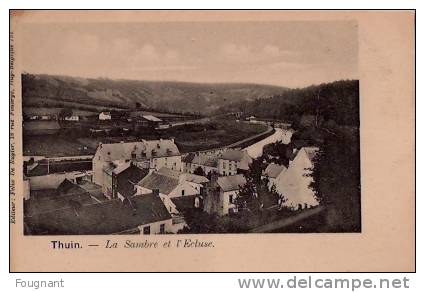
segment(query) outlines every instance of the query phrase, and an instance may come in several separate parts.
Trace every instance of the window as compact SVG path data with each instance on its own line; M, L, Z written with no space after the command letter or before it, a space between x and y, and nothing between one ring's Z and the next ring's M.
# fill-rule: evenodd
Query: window
M131 156L132 159L136 159L136 153L132 153Z
M143 234L150 234L150 226L146 226L144 227L143 228Z
M160 224L160 234L164 234L165 232L165 224Z
M186 190L182 189L181 194L183 197L185 195L185 191Z
M232 204L233 204L233 199L234 201L233 195L229 195L229 203Z

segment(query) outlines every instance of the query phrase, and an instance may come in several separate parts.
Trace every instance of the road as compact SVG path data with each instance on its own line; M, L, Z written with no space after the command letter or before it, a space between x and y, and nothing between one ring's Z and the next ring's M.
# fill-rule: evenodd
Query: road
M243 150L247 150L249 155L253 158L257 158L261 156L263 152L263 147L268 144L274 143L278 141L282 141L285 144L289 144L291 140L292 132L290 131L279 128L275 128L275 132L274 134L247 147Z

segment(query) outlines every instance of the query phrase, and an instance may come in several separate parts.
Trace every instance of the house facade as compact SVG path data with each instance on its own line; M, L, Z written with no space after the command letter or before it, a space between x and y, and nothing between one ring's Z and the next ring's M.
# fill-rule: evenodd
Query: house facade
M268 186L271 190L272 186L276 186L279 181L282 180L283 176L287 169L285 166L273 163L270 163L267 167L263 172L262 175L262 179L268 178Z
M233 212L237 212L236 200L240 187L246 185L246 178L241 174L236 175L217 177L211 180L211 182L207 184L203 195L204 199L203 206L205 212L210 213L215 213L221 216L226 215Z
M179 151L173 139L161 139L157 140L143 140L139 142L136 142L104 144L100 143L94 156L92 161L93 167L93 182L99 185L103 185L104 181L104 171L111 167L111 163L126 163L131 162L141 168L156 170L164 167L179 171L182 169L181 156Z
M247 171L252 160L247 151L242 150L228 149L222 153L219 159L218 169L219 175L224 176L230 176L238 174L240 172Z
M209 181L204 177L172 170L165 168L163 168L158 171L153 171L136 184L136 192L135 196L142 196L149 193L157 193L160 198L173 219L173 232L176 232L184 227L186 224L182 215L182 205L185 208L194 208L197 201L199 205L199 198L203 185Z
M201 168L206 175L210 174L214 172L219 174L219 167L218 169L219 161L219 154L215 153L211 154L212 153L189 153L183 160L183 171L189 173L194 173L196 169Z
M138 195L149 193L155 190L158 190L160 196L165 196L169 198L192 196L199 195L204 184L208 182L207 178L200 176L181 172L164 168L163 168L158 171L153 171L137 183L136 190Z

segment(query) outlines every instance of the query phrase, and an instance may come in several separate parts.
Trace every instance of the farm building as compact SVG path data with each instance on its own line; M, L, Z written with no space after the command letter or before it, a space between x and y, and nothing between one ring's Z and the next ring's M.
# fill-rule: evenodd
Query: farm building
M111 118L111 113L109 112L101 112L99 115L99 120L111 120L112 116Z

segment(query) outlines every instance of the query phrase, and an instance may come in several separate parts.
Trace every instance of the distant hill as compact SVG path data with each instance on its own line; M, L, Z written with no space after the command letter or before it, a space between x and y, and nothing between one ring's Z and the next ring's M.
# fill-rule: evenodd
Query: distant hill
M342 80L329 83L320 84L299 89L293 89L287 90L270 98L259 99L235 102L222 107L216 112L241 112L247 116L253 115L257 117L262 118L285 120L295 123L305 122L314 119L317 113L322 121L334 122L339 125L354 126L359 127L359 80Z
M249 84L217 84L159 81L114 80L82 78L62 76L44 75L22 74L22 93L24 106L41 107L68 107L80 109L115 108L131 109L136 107L136 103L141 109L150 110L159 110L178 113L195 113L208 114L235 103L270 97L285 92L288 88L267 85Z

